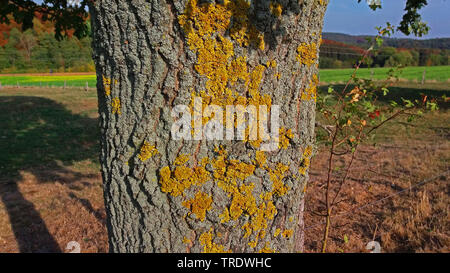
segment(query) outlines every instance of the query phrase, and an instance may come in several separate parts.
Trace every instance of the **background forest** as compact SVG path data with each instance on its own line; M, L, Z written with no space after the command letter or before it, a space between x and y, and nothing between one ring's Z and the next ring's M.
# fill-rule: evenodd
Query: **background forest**
M91 38L87 37L80 40L71 35L60 41L56 40L53 31L54 27L49 23L44 23L35 18L34 28L23 32L20 25L13 23L9 25L0 24L0 73L66 72L94 72L95 68L91 56ZM388 38L381 49L373 52L362 67L426 66L442 66L449 65L450 51L450 38L446 38L422 40ZM337 33L323 33L323 42L320 48L320 68L352 68L358 61L364 50L368 48L367 36L355 36Z
M93 61L91 57L92 52L91 47L91 39L88 37L78 40L75 36L70 36L60 41L56 40L53 30L54 28L50 23L44 23L37 19L34 19L34 28L23 32L20 25L13 23L9 25L0 24L0 73L21 73L25 72L29 73L38 72L94 72L95 70Z

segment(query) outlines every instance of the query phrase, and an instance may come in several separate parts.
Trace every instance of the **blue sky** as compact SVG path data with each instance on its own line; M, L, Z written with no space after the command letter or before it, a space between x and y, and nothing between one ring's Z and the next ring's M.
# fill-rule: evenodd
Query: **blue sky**
M356 0L331 0L325 18L324 32L337 32L355 35L364 34L368 34L372 35L376 34L375 26L385 26L387 22L398 25L403 15L403 10L405 6L406 0L381 0L383 8L376 11L371 10L367 5L365 0L358 4ZM422 38L427 38L450 37L450 0L428 0L428 5L421 10L422 18L431 28L428 35ZM404 35L396 34L395 37L405 37Z

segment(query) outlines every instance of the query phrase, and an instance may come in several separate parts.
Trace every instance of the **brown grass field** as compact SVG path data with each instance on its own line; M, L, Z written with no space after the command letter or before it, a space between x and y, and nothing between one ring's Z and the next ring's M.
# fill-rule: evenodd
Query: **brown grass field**
M108 248L101 180L98 158L97 99L95 90L83 91L79 89L4 88L0 89L0 252L68 252L65 247L71 240L81 244L81 252L107 252ZM380 242L383 252L450 252L449 194L450 144L450 113L446 104L437 112L429 113L414 123L395 122L383 129L374 141L363 146L357 153L357 160L352 169L340 203L333 219L328 252L365 252L365 245L372 240ZM307 252L320 252L323 223L323 218L312 213L323 206L323 199L327 154L321 146L313 159L307 194L305 219L306 223L305 247ZM447 83L430 83L420 87L416 84L401 83L393 94L409 96L422 92L435 95L450 94L450 88ZM335 165L342 166L349 158L341 158ZM423 185L416 184L428 178L434 178Z

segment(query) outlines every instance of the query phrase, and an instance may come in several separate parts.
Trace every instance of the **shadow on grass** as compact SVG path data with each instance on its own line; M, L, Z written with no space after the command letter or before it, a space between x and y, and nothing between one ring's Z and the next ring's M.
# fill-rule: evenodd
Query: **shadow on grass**
M32 203L25 199L18 187L18 182L22 180L21 171L32 173L39 183L46 183L50 181L57 181L63 184L69 184L89 176L69 170L64 167L79 161L88 159L94 162L98 162L98 127L97 120L73 114L61 104L45 98L35 97L10 96L0 98L0 197L7 210L12 228L19 247L20 252L61 252L61 248L49 232L47 227L40 214Z

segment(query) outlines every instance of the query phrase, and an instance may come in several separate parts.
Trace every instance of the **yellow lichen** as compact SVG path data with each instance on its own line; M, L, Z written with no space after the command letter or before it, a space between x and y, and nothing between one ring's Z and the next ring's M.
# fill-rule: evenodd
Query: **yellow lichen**
M288 229L286 230L282 233L282 236L285 238L289 238L293 235L293 231L292 229Z
M195 71L205 79L205 86L201 89L191 91L191 97L200 96L203 100L199 108L191 101L191 111L198 112L213 104L221 106L230 105L256 106L265 105L269 111L272 103L271 96L260 94L260 86L267 72L275 73L277 65L276 60L269 61L265 65L249 63L245 56L235 56L243 50L235 50L235 46L246 47L252 45L264 51L264 35L251 24L249 17L250 4L244 0L225 0L222 4L200 3L196 0L188 0L184 14L179 17L179 22L185 33L188 47L196 56ZM242 219L246 223L239 227L244 230L244 237L251 237L250 247L256 247L259 239L265 239L267 226L277 213L273 197L285 195L289 189L282 181L289 171L289 167L281 163L270 167L264 152L257 151L252 164L229 158L224 147L217 147L214 158L201 160L200 166L196 166L196 158L190 155L180 155L171 165L160 169L160 178L161 190L173 196L185 195L187 189L198 190L195 186L200 186L209 181L213 182L228 195L229 202L219 216L221 224L234 220L237 228ZM198 192L193 199L181 203L201 220L205 219L207 211L212 208L212 198L203 192ZM272 191L259 193L259 198L254 196L254 184L246 182L258 166L268 172L272 185ZM199 240L205 252L225 252L224 247L213 242L212 229L200 236ZM281 133L281 144L286 150L293 135L291 131L284 129ZM255 147L259 147L261 140L254 141L249 139L249 128L245 133L246 140ZM273 11L279 16L282 12L281 5L272 5ZM205 167L209 162L213 170L207 171ZM204 117L202 123L208 122L212 117ZM240 125L244 121L236 119L235 126ZM267 252L271 249L266 245L261 251ZM276 73L276 77L280 78L281 74Z
M210 210L211 209L212 199L208 194L201 192L200 192L195 195L195 198L190 200L186 201L183 202L183 206L191 210L191 213L194 213L197 219L204 221L204 220L206 216L206 211Z
M160 178L161 190L166 193L168 193L175 197L183 194L185 190L189 188L193 185L200 186L202 185L211 179L211 175L205 168L205 166L208 162L208 160L202 160L202 165L192 168L188 167L184 165L188 162L189 158L187 155L181 155L175 159L175 165L172 171L169 166L163 167L160 171Z
M317 58L317 51L318 49L316 43L306 44L308 43L303 43L298 46L297 51L298 52L297 59L301 64L306 64L304 65L310 66L316 62Z
M258 91L264 70L264 66L257 66L253 71L249 72L246 56L235 56L233 41L225 37L226 33L241 46L247 46L252 44L264 50L264 36L250 23L249 16L250 4L244 0L226 1L222 4L200 3L196 0L189 0L184 13L178 19L186 34L188 47L197 54L197 62L195 66L196 71L207 79L204 90L198 90L192 93L192 97L201 96L203 105L201 109L194 109L191 101L191 111L200 111L212 104L221 106L230 105L267 105L270 110L271 100L270 96L261 96ZM234 86L239 79L248 86L250 98L248 99L236 91L229 89L229 86ZM212 117L204 117L202 123L208 122ZM259 143L254 141L254 147L259 147ZM246 132L246 141L249 136Z
M165 166L167 167L163 167L160 171L160 180L161 188L162 192L168 193L175 197L176 197L182 194L186 188L190 187L190 185L189 181L184 181L180 182L171 177L171 171L169 166Z
M318 77L316 74L314 74L309 84L309 85L303 93L302 91L301 98L302 100L309 101L307 100L312 100L316 101L317 97L317 87L319 82Z
M183 244L187 244L189 245L193 242L191 240L186 237L184 237L183 240Z
M278 163L277 168L273 169L268 169L270 178L273 184L272 185L272 190L273 194L275 194L279 196L282 196L286 194L289 189L286 187L282 181L285 176L287 175L287 171L289 170L289 166L285 165L281 163Z
M282 127L284 128L280 128L280 132L279 134L280 136L279 147L283 149L287 149L289 145L290 141L291 138L292 140L294 136L291 129L286 130L286 128Z
M219 187L223 190L230 195L240 192L237 186L237 181L244 181L248 177L254 173L255 167L254 165L249 164L235 160L229 160L226 150L222 147L216 150L217 154L218 152L217 158L213 159L211 163L214 169L213 176L217 182Z
M254 189L254 184L246 185L244 184L239 187L239 190L234 191L232 202L229 210L231 218L235 220L242 215L243 212L245 212L252 216L255 213L257 209L256 205L256 201L252 193L253 187Z
M244 238L248 237L252 234L256 235L256 243L258 238L264 239L266 234L266 230L268 222L266 221L273 219L277 211L272 201L268 201L267 203L262 203L257 207L255 207L250 221L245 223L242 227L245 231Z
M190 157L186 154L182 154L180 155L175 159L174 164L175 165L179 165L179 166L183 165L188 162Z
M252 229L249 222L245 223L242 227L243 230L245 230L245 233L243 237L246 238L250 236L252 232Z
M273 188L271 192L264 192L260 193L258 201L253 194L254 184L240 184L253 174L256 166L235 160L229 159L227 152L222 146L215 148L216 156L213 160L205 159L201 160L201 165L196 168L189 168L187 165L189 157L186 155L180 155L174 162L173 171L168 166L160 170L161 177L160 181L162 191L170 194L176 196L182 195L184 191L194 185L200 185L211 179L210 173L204 170L204 166L209 162L213 167L212 177L219 187L227 193L231 199L231 203L229 207L224 208L223 212L219 216L222 224L231 220L237 220L241 215L245 214L249 216L249 219L241 228L245 230L244 237L255 236L251 244L256 246L258 238L264 239L266 235L266 230L268 226L268 221L274 219L277 211L272 199L274 195L283 196L289 189L284 185L282 181L289 167L279 163L274 170L270 169L267 165L266 158L264 152L257 152L255 158L256 164L268 171L271 180L273 184ZM212 198L204 193L198 192L193 200L183 201L183 206L187 207L196 215L197 219L204 220L207 212L212 207ZM205 175L203 182L199 183L198 175L195 170L203 170ZM215 247L206 247L206 252Z
M256 151L255 162L256 160L257 165L261 167L265 165L267 161L267 159L265 155L265 152L263 151Z
M274 249L270 248L269 244L267 241L265 245L259 252L260 253L275 253L276 251Z
M264 238L266 233L265 230L267 227L267 220L272 220L274 217L277 211L272 201L268 201L266 205L266 203L261 203L258 208L256 212L255 217L252 218L251 223L251 227L254 233L255 232L260 238Z
M250 7L250 3L244 0L236 0L234 1L227 1L227 7L232 11L233 17L233 21L232 25L230 29L230 36L241 46L247 46L252 45L264 51L265 46L264 41L264 34L258 31L256 27L250 22L249 13Z
M279 228L277 228L274 233L274 237L278 237L281 232L281 229Z
M224 223L229 222L230 218L230 216L228 208L225 208L222 214L219 215L220 220L221 218L221 223Z
M119 98L114 98L111 103L112 109L112 113L115 114L119 114L120 116L121 112L121 103Z
M270 65L272 68L276 68L277 66L277 61L276 60L272 60L270 64Z
M310 165L310 159L312 155L312 148L313 147L309 146L305 148L300 165L299 172L301 175L305 175Z
M111 80L110 78L106 78L103 74L102 76L104 89L105 89L105 94L106 96L110 96L111 92Z
M158 154L158 150L154 147L156 146L151 145L146 141L144 141L144 143L140 150L140 152L138 156L139 159L144 162L152 157L157 154Z
M245 81L248 77L248 72L246 55L232 60L228 66L230 84L233 85L240 79Z
M105 92L105 94L107 97L110 96L111 92L112 83L112 79L110 78L108 78L103 75L102 74L102 79L103 85ZM116 84L119 82L116 80L114 80L114 84Z
M256 240L252 241L247 244L252 248L255 248L257 245L258 241Z
M282 12L282 5L278 3L271 2L270 5L270 9L272 13L273 14L277 17L281 16Z
M200 243L203 247L203 253L231 253L231 250L226 251L223 245L217 244L213 242L213 240L212 229L208 232L206 232L201 235L200 234L199 241Z

